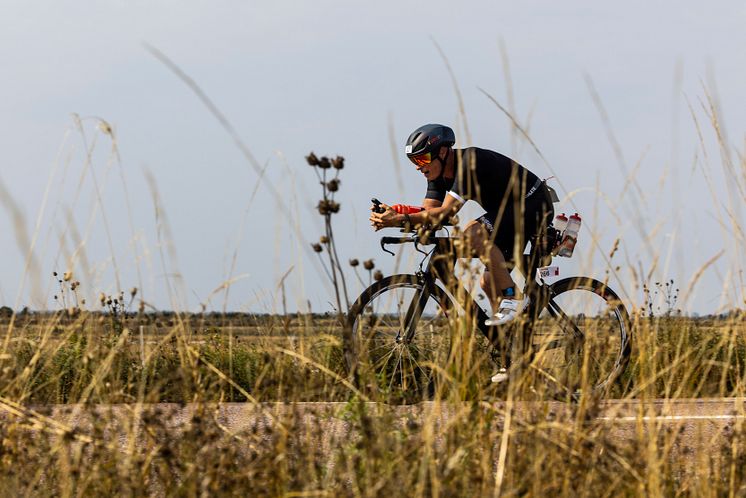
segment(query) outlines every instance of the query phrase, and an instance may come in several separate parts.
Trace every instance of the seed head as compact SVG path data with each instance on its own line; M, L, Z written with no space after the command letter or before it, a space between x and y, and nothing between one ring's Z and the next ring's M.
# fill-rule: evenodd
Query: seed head
M63 280L66 281L70 281L72 278L72 272L70 271L66 271L63 276Z
M111 126L108 122L101 120L98 125L99 130L101 131L105 134L110 136L114 133Z
M327 236L323 235L322 235L319 240L320 243L323 244L327 244L329 243L329 239Z
M323 155L319 161L319 162L318 166L322 169L327 169L331 168L331 163L328 157L324 156Z
M306 159L309 165L314 166L314 167L319 165L319 161L316 155L312 152L307 156L306 155Z
M344 168L344 157L340 156L337 156L336 158L332 160L332 164L335 169L340 170Z
M363 263L364 268L369 271L374 269L375 267L373 259L368 259L370 260L365 260Z
M339 190L340 180L338 179L333 179L327 183L327 187L330 192L335 192Z
M317 243L315 243L311 245L314 251L314 252L318 253L322 252L323 249L321 245Z
M357 267L359 265L359 261L356 259L350 259L349 262L350 266L355 267Z
M133 299L137 293L137 289L138 288L134 287L130 290L130 295Z
M383 274L380 270L376 270L373 275L374 280L379 281L383 279Z

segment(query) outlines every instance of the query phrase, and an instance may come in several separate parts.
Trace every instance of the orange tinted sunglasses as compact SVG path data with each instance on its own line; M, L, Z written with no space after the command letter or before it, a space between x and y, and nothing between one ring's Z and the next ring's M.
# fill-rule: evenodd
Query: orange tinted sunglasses
M423 166L431 163L433 159L431 152L426 153L410 157L410 160L415 164L419 166Z

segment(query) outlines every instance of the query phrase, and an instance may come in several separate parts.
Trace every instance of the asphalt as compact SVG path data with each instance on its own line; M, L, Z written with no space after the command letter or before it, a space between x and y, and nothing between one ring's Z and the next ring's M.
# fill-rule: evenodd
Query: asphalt
M167 427L165 434L184 431L198 412L213 419L226 433L239 435L243 432L268 427L281 427L307 431L317 435L322 452L330 452L341 441L348 440L355 429L349 414L356 408L347 403L225 403L209 405L179 404L123 405L66 405L20 406L0 399L0 421L22 420L25 426L60 433L75 427L77 436L85 438L94 420L107 420L109 434L124 447L128 440L129 428L141 422L143 413L155 414ZM727 398L723 399L633 400L607 400L590 407L558 402L510 402L481 403L480 409L494 412L494 424L504 427L509 416L516 428L536 420L537 415L547 420L574 423L581 419L593 423L597 431L600 425L605 436L619 444L630 443L662 434L674 434L663 450L671 456L687 460L686 466L695 466L702 457L710 454L714 448L723 446L736 434L740 436L746 425L746 398ZM423 402L415 405L398 406L364 403L364 410L370 415L386 415L386 420L395 425L416 422L420 424L432 423L436 433L467 416L474 405L461 403Z

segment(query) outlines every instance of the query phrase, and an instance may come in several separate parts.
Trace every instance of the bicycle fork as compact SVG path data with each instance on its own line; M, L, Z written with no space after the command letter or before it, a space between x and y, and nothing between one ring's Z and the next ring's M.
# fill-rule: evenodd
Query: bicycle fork
M413 339L416 332L416 327L421 317L430 296L430 285L432 284L424 274L417 274L422 285L422 290L413 296L412 300L409 304L402 326L399 330L395 339L398 344L403 343L408 343Z

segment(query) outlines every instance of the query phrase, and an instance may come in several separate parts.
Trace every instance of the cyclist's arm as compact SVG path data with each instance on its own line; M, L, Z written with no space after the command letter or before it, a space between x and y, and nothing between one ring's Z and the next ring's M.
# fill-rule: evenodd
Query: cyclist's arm
M425 198L422 203L422 207L426 210L430 210L431 209L440 207L443 203L442 201L435 199L429 198Z
M417 213L409 214L409 222L413 225L437 224L455 214L461 207L464 203L450 195L446 195L443 202L433 199L426 199L423 203L424 210ZM384 209L383 213L372 212L370 217L371 225L377 230L386 227L404 226L407 220L407 215L397 213L387 205L383 203L381 205Z
M410 222L415 225L431 223L438 223L453 216L462 207L463 203L459 200L451 195L446 195L443 202L433 199L426 199L422 202L425 210L420 212L409 215ZM398 215L398 220L402 225L406 219L404 215Z

